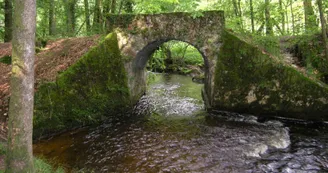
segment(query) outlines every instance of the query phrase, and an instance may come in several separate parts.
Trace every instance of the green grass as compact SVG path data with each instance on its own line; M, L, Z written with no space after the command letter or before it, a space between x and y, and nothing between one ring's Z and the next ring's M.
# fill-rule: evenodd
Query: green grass
M44 161L44 160L37 158L35 158L34 161L34 166L37 173L63 173L65 172L63 168L59 168L55 169L49 164Z
M59 167L60 168L55 169L48 163L43 159L38 158L34 158L34 164L35 172L38 173L63 173L65 172L64 169ZM0 143L0 155L4 155L6 151L6 148L4 144L2 143ZM4 173L6 171L4 170L0 170L0 173Z

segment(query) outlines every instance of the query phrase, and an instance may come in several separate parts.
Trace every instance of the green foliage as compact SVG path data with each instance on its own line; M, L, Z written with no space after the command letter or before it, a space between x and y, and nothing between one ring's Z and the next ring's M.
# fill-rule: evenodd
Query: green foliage
M38 173L63 173L65 172L63 168L59 168L55 169L49 164L45 161L41 159L37 158L35 158L34 161L35 172Z
M116 0L116 10L109 13L114 14L123 14L132 13L136 14L145 13L151 14L156 13L181 12L191 12L193 19L202 16L201 11L216 10L224 10L226 22L226 27L230 28L240 33L251 33L251 10L249 1L231 0L173 0ZM108 14L103 14L102 23L99 24L92 21L95 16L95 1L89 1L89 17L91 20L91 25L92 31L87 32L86 28L85 9L83 1L56 1L56 7L54 8L56 27L56 34L52 36L53 38L61 37L86 35L103 33L105 27L106 15L108 18ZM274 29L275 35L295 35L307 33L314 31L315 32L319 29L316 20L318 20L317 7L316 3L312 2L313 10L315 14L309 17L311 21L314 21L315 25L310 31L305 29L304 5L299 1L281 0L282 4L281 9L278 0L274 1L270 1L270 13ZM48 37L49 33L49 10L51 8L49 1L37 1L37 38ZM253 0L253 12L255 28L255 32L261 35L265 35L265 28L260 30L261 26L265 21L264 11L266 6L264 1ZM73 10L75 22L74 21L75 33L67 33L67 10ZM0 27L0 38L3 39L4 28L5 27ZM67 2L73 3L74 9L67 8ZM0 15L0 21L4 20L4 15ZM283 18L285 22L285 27L282 26L282 22ZM3 8L0 8L0 13L4 14ZM290 10L291 6L293 7L292 14ZM103 3L103 9L107 8ZM324 0L325 6L327 6L327 4ZM293 15L294 20L291 19ZM0 25L4 24L0 22Z
M154 52L147 65L148 70L159 72L167 71L180 72L184 74L188 74L192 70L188 69L188 65L198 66L202 67L204 65L204 61L202 56L198 50L194 47L187 43L179 41L170 41L165 43L158 49L158 50Z
M312 35L304 35L296 37L293 41L294 42L294 46L293 48L295 53L298 57L298 58L301 62L302 66L306 67L308 72L315 76L322 81L326 83L328 83L328 62L324 57L322 53L323 51L322 41L322 37L318 34L314 34Z
M5 56L1 58L0 59L0 63L5 63L3 64L11 65L12 61L12 60L11 56L7 55L8 56Z
M127 77L118 47L117 39L115 34L109 34L104 41L84 55L80 60L58 76L56 82L45 83L40 86L35 96L34 137L47 133L98 122L101 121L104 116L108 116L110 111L112 115L124 111L130 106L129 97L129 92L127 86Z
M253 43L254 44L263 49L267 52L273 55L277 56L281 56L280 51L279 37L273 36L262 36L254 35L252 39Z

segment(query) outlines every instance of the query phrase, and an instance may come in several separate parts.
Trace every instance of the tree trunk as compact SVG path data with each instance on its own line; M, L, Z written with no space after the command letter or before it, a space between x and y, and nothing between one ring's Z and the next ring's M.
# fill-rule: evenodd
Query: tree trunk
M34 70L35 48L36 13L36 0L14 0L14 26L19 26L13 28L12 53L12 59L11 90L11 95L9 108L8 137L8 142L6 158L6 172L23 173L29 172L34 173L33 160L32 143L33 121L34 90Z
M281 19L282 29L283 35L285 32L285 17L283 7L282 0L279 0L279 7Z
M85 14L86 28L87 33L90 33L91 28L90 19L89 4L88 0L84 0Z
M265 22L263 22L257 31L257 34L263 35L262 34L264 28Z
M5 25L4 42L10 42L12 39L12 28L13 30L12 26L13 24L12 15L13 15L12 11L13 9L12 0L4 0L5 8L4 6L5 16L5 22L4 20Z
M314 13L311 1L313 0L303 0L304 9L305 23L305 31L310 32L308 31L313 31L317 29L316 18L315 14Z
M255 30L254 25L254 17L253 4L253 0L250 0L250 8L251 22L252 32L253 34Z
M239 16L238 12L238 8L237 1L236 0L232 0L233 3L235 16L238 17Z
M56 26L55 11L55 0L50 0L49 5L50 5L49 8L49 35L56 35Z
M99 32L101 32L102 29L101 24L101 0L96 0L95 3L94 16L93 25L94 31Z
M241 4L241 0L238 0L238 9L239 13L237 14L239 14L239 18L240 24L241 29L243 29L243 22L242 13Z
M270 0L265 0L265 13L266 29L266 35L273 35L273 27L270 15Z
M112 0L111 3L111 13L115 14L116 8L116 0Z
M75 4L76 0L64 0L65 5L66 9L66 18L67 32L69 36L73 36L75 31Z
M326 26L326 22L324 17L324 13L323 9L322 0L317 0L318 8L319 8L320 18L322 30L323 44L324 47L326 60L328 61L328 54L327 39Z
M296 34L295 33L295 23L293 9L293 0L290 0L290 7L292 22L292 35Z
M289 32L289 27L288 23L289 25L288 11L288 4L286 4L285 7L285 14L287 26L286 28L288 34Z

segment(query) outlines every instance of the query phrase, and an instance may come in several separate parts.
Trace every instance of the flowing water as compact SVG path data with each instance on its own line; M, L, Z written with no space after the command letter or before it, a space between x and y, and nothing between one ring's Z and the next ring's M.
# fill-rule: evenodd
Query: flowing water
M249 172L328 172L328 144L327 125L306 123L279 121L273 120L259 123L256 116L224 112L205 113L200 93L202 85L193 83L190 78L185 76L156 74L155 79L149 87L147 93L135 108L134 113L106 120L103 124L97 127L89 127L61 135L48 140L41 141L34 145L35 154L40 155L62 165L70 171L93 172L231 172L241 173Z

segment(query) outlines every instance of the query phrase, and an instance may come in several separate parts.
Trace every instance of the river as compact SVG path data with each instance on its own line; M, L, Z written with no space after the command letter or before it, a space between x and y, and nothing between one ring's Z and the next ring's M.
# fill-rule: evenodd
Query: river
M324 123L318 124L295 121L270 120L265 122L258 122L256 117L252 115L243 115L235 113L219 111L211 113L205 112L200 92L203 85L194 83L189 76L155 74L155 77L149 86L147 93L137 104L133 113L125 115L118 115L105 121L97 127L88 127L60 135L34 144L34 154L52 160L55 165L61 165L70 172L187 172L234 172L238 173L247 172L328 172L328 126Z

